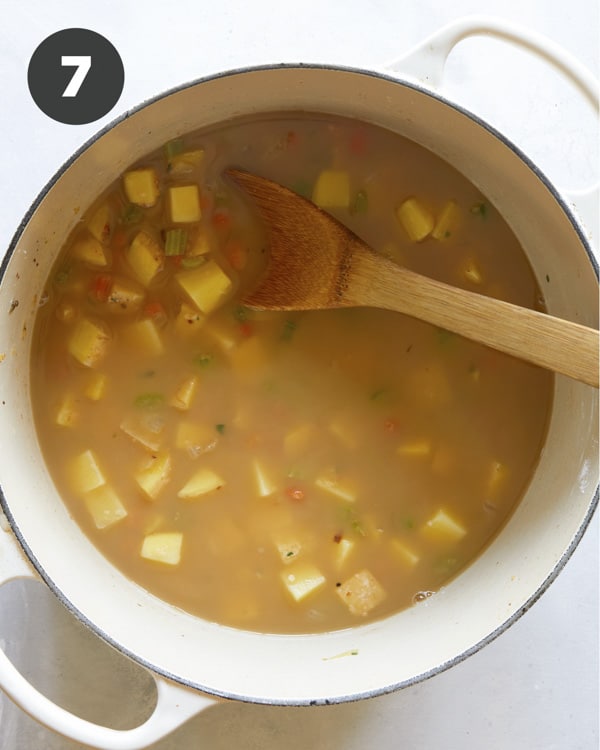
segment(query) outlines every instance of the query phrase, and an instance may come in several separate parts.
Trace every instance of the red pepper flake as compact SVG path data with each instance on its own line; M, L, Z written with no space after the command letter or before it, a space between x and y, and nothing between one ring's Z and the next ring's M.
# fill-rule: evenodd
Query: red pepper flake
M286 136L286 144L288 147L292 147L296 145L297 145L299 138L297 132L293 131L288 131L287 135Z
M389 419L385 420L384 424L384 428L386 432L392 433L396 431L398 428L398 422L394 419Z
M302 489L295 487L297 488L288 488L286 491L287 496L292 500L297 501L303 501L305 497L305 493Z
M343 535L340 533L336 533L333 538L333 541L338 544L341 542Z

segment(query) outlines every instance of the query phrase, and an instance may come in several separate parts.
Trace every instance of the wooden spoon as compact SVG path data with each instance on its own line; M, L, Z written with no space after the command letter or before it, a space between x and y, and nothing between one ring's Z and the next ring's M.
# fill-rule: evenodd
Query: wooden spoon
M229 169L225 173L252 197L268 230L270 242L270 260L265 278L243 302L251 307L274 310L307 310L362 306L368 306L392 310L407 314L537 365L598 387L599 373L599 332L594 329L496 299L450 286L400 267L377 253L336 219L307 200L281 185L241 170Z

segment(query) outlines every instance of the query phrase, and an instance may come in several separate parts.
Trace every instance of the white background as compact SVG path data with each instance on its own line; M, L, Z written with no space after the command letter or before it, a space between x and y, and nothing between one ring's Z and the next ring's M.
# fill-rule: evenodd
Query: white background
M0 254L4 253L20 221L38 192L72 152L104 125L129 108L166 89L207 74L255 63L322 62L381 68L447 22L472 13L494 15L542 33L565 48L598 75L599 13L598 0L303 0L299 2L264 0L180 0L135 2L131 0L3 0L0 33L0 165ZM536 605L505 634L465 662L424 683L394 694L359 703L323 708L279 708L228 703L214 707L154 748L267 749L400 748L423 750L596 750L598 743L598 514L563 573ZM481 39L465 41L449 60L444 92L490 121L526 151L560 189L586 188L598 177L597 122L572 87L527 54L499 42ZM88 717L127 726L143 717L150 681L77 626L40 586L11 583L0 588L0 643L39 688ZM38 110L29 95L26 79L28 61L38 44L53 32L78 25L104 34L120 51L126 74L123 95L109 116L86 127L57 124ZM45 731L0 695L0 750L73 750L77 746Z

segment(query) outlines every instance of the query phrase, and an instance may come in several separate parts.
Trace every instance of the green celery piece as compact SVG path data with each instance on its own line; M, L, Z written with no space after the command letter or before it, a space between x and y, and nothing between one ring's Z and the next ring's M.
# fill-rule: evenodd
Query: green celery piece
M188 235L187 230L181 228L177 228L166 231L164 250L166 256L178 256L184 254L187 246Z

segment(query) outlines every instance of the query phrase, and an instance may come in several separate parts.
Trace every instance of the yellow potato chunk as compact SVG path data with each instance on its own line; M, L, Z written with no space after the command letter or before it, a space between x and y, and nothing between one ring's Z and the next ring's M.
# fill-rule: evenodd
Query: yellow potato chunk
M123 183L125 192L127 197L130 202L143 207L151 207L155 205L159 196L159 185L156 173L153 168L143 168L126 172L123 177Z
M424 458L431 455L432 448L431 441L424 439L413 439L415 440L406 441L400 444L397 449L397 453L402 456L417 458Z
M440 508L431 519L426 522L423 528L423 532L429 536L457 541L464 537L467 532L465 528L449 514L444 510Z
M139 310L144 302L146 297L146 293L144 289L133 280L121 277L115 277L106 303L108 311L112 313L131 313Z
M180 422L177 427L175 437L175 444L178 449L186 451L193 458L213 449L218 444L218 437L214 428L206 425L195 422Z
M176 274L175 279L179 285L201 312L208 314L218 307L232 287L232 281L215 261L210 260L198 268L186 270Z
M141 231L136 234L127 250L125 254L128 262L137 279L145 286L149 286L152 281L163 267L164 261L164 255L161 247L157 240L145 231Z
M352 551L355 547L355 542L345 538L341 538L338 543L334 543L334 566L339 570L345 565Z
M329 469L322 472L315 480L315 485L329 494L346 502L356 502L357 493L351 482L347 480L343 481L339 479L336 473L333 470Z
M308 595L320 589L326 583L326 578L317 567L311 564L298 564L281 572L280 577L285 587L296 602L300 602L305 599Z
M295 561L302 551L303 547L302 543L296 538L290 538L274 539L274 544L281 560L284 564L288 565Z
M142 558L158 562L169 565L178 565L181 559L181 553L183 538L183 534L179 532L155 532L144 537L140 554Z
M170 400L170 404L175 408L181 411L186 411L190 409L198 387L199 381L196 376L190 376L180 383L180 384Z
M127 511L121 500L115 491L108 485L102 485L88 493L84 498L84 502L88 511L92 517L95 525L98 529L104 529L113 525L124 518L128 515Z
M168 189L168 202L171 219L174 223L189 223L198 222L201 218L201 212L199 191L197 185L187 185L183 186L173 186Z
M107 328L103 323L94 321L87 318L82 318L77 322L68 342L68 350L71 355L84 366L89 367L94 367L103 359L107 351L111 338L110 334Z
M72 256L77 259L96 267L106 267L108 264L108 252L98 239L91 235L79 238L74 244L71 251Z
M93 401L101 400L105 395L108 379L106 374L98 372L92 372L90 377L89 377L84 390L84 395L89 399Z
M134 475L134 479L140 488L149 499L155 500L170 480L172 465L170 456L167 452L162 454L153 454Z
M415 198L409 198L402 203L397 209L397 217L411 240L415 242L419 242L425 239L432 231L434 227L434 219L430 211Z
M350 181L348 173L342 170L326 169L321 172L318 177L313 190L312 197L313 202L318 206L324 208L348 208L350 203Z
M94 452L88 449L78 455L69 462L67 471L69 483L73 490L78 493L83 495L105 484L106 480L103 473L100 468L97 458Z
M419 556L407 545L404 542L397 539L391 539L391 549L395 557L405 565L410 568L414 567L419 561Z
M113 230L114 222L114 217L109 203L104 203L93 213L87 224L88 230L95 239L102 243L107 242L110 238Z
M256 491L259 497L268 497L278 490L278 486L269 472L262 463L255 459L252 463L252 467L254 478Z
M55 421L56 424L62 427L73 427L79 420L79 406L76 397L71 393L65 394L60 403L56 414Z
M434 239L441 240L449 239L459 226L461 212L458 205L454 200L449 200L444 206L437 219L431 234Z
M163 342L160 333L152 319L146 318L130 324L122 329L122 335L127 344L146 354L153 356L157 356L163 354L164 350Z
M195 499L210 493L219 489L225 485L225 481L215 472L209 468L203 467L193 474L192 476L177 494L179 498L186 499Z
M385 599L386 593L381 585L369 570L362 570L348 579L340 586L336 588L337 594L353 615L361 616L365 616L375 607Z
M188 174L201 165L204 159L204 149L196 149L172 155L169 159L168 166L169 175L175 177Z

